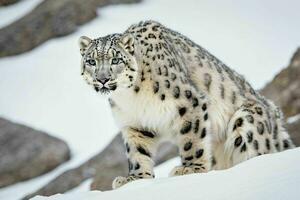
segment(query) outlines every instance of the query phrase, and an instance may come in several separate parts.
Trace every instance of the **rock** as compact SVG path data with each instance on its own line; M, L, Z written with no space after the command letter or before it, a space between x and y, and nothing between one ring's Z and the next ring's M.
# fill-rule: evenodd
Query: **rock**
M111 184L113 180L116 176L126 176L128 173L128 162L125 155L125 149L121 135L122 134L118 134L104 150L100 153L93 157L89 160L78 167L67 171L63 173L37 191L25 197L24 199L29 199L37 195L48 196L58 193L63 193L77 186L85 180L94 177L94 181L91 186L91 189L95 190L99 190L103 191L111 189ZM160 152L155 159L157 164L164 162L164 161L177 155L177 149L173 146L169 144L165 144L160 147L161 151Z
M290 63L287 68L284 69L276 75L274 79L264 87L261 91L262 94L274 101L276 105L280 106L286 118L300 114L300 48L298 48L292 58ZM300 119L290 124L287 122L287 128L292 139L296 146L300 146Z
M0 6L7 6L15 3L21 1L19 0L0 0Z
M293 141L296 146L300 146L300 117L299 119L292 123L288 124L287 125L288 132L290 133L292 141Z
M0 187L7 186L22 181L41 175L53 169L70 158L70 151L66 143L43 132L35 130L26 126L14 123L0 117Z
M275 104L281 107L286 117L290 117L300 113L300 56L300 48L298 48L292 58L290 63L288 67L284 69L276 75L274 79L264 87L260 92L268 98L273 100Z
M0 57L16 55L30 50L52 38L68 35L76 30L78 26L83 24L91 20L97 16L97 7L101 7L112 4L131 3L140 2L140 0L91 0L87 1L77 0L48 0L42 2L34 9L31 12L15 22L0 30Z
M58 193L63 193L77 186L85 180L94 177L96 174L98 168L99 173L103 174L103 181L106 185L107 188L108 182L105 178L113 175L113 173L118 173L122 174L126 173L127 168L126 164L125 149L123 144L122 139L119 133L104 150L81 165L79 167L72 169L66 171L57 177L49 183L37 191L25 197L24 199L29 199L34 196L37 195L49 196Z

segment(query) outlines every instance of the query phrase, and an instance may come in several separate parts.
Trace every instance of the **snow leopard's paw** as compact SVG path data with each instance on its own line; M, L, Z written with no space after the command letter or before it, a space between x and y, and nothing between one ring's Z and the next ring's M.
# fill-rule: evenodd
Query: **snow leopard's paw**
M126 177L119 176L115 178L112 184L112 188L115 189L116 189L126 184L127 183L135 180L138 179L138 178L134 176L130 176Z
M190 174L195 173L200 173L205 172L207 171L202 168L202 167L192 165L190 166L178 166L176 167L170 172L169 176L177 176Z
M178 176L182 175L189 174L193 173L192 169L188 167L182 166L177 166L170 172L169 176Z

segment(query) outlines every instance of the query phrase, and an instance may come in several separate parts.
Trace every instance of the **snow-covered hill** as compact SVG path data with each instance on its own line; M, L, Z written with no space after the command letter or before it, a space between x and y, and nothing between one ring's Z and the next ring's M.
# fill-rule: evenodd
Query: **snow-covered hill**
M221 171L214 171L204 174L194 174L185 176L169 178L165 178L150 180L141 180L133 182L115 191L103 192L82 192L63 195L55 195L51 197L36 197L32 199L34 200L115 200L125 199L136 200L144 199L142 200L165 199L180 200L184 199L195 200L204 199L215 200L219 199L226 200L228 199L233 200L265 200L269 199L276 200L298 200L300 196L299 186L300 184L300 148L269 155L260 156L240 164L232 168Z

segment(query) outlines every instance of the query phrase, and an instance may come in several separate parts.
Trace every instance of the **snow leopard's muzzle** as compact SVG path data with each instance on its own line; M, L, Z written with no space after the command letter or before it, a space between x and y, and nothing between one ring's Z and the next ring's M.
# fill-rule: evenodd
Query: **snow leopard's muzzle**
M117 89L117 83L112 80L113 79L107 78L96 78L96 83L94 83L94 88L96 92L100 92L102 94L107 94L111 91L113 91Z

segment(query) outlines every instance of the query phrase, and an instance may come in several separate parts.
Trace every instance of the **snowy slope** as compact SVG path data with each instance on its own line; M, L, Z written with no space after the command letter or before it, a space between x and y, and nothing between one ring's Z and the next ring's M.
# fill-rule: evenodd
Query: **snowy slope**
M80 59L77 42L79 36L84 35L95 37L115 32L122 32L131 24L144 19L155 19L172 28L181 32L210 51L230 66L246 76L255 88L260 88L278 72L282 67L286 66L293 52L300 43L299 39L300 31L300 14L298 10L300 4L298 0L277 1L267 0L238 1L226 0L222 1L210 0L186 0L182 1L166 0L144 0L142 4L111 6L107 7L99 12L100 17L85 25L72 35L49 41L30 52L17 56L0 59L0 116L43 130L66 141L70 145L73 155L73 160L57 170L74 167L105 147L118 131L115 125L105 98L100 97L81 80L79 64ZM0 199L15 200L15 193L21 196L34 190L56 175L60 171L54 171L44 176L0 190ZM25 0L15 5L0 9L1 27L27 12L40 1Z
M41 0L23 0L19 2L10 6L0 7L0 28L4 27L8 25L16 20L21 18L22 17L30 11L36 6L43 1Z
M240 164L230 169L221 171L214 171L204 174L196 174L171 178L165 178L150 180L142 180L133 182L115 191L103 192L84 192L62 195L55 195L49 198L43 197L36 197L32 200L99 200L118 200L122 199L139 200L167 199L178 200L186 199L193 200L205 199L214 200L220 199L241 200L264 200L268 199L277 200L284 200L282 199L294 200L299 199L300 195L299 189L300 181L300 148L299 148L275 154L260 156Z

